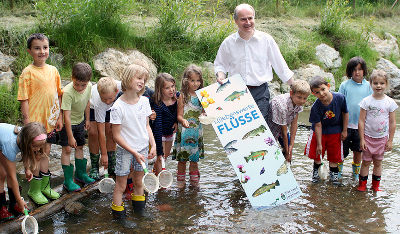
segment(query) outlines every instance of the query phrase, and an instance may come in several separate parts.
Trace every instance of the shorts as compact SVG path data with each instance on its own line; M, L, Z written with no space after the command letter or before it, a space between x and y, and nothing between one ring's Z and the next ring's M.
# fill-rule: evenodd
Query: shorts
M325 150L327 153L327 160L330 162L335 163L339 163L343 161L343 145L341 139L341 133L336 133L338 134L322 134L322 158L323 158L325 154ZM317 143L316 139L316 135L312 129L308 140L306 145L305 152L304 154L308 156L311 160L312 159L319 161L321 160L321 156L316 154Z
M58 143L60 139L60 135L59 132L58 132L54 129L53 131L47 134L47 137L46 142L52 144L56 144Z
M91 121L96 121L95 118L95 112L94 112L95 110L91 108L90 109L90 121L93 122ZM110 110L108 110L106 111L105 122L108 123L110 122Z
M130 169L133 164L133 170L136 171L143 171L143 168L140 163L138 163L135 157L130 153L126 150L118 146L117 145L116 155L116 159L115 174L118 176L126 176L130 173ZM138 152L141 154L147 159L149 149L148 147L147 147ZM145 165L146 163L146 168L147 166L147 161L146 159Z
M359 136L358 129L356 129L348 128L347 132L348 132L347 138L343 142L343 150L344 158L345 158L349 155L350 151L349 153L350 150L354 152L362 152L362 150L360 148L360 140Z
M363 151L362 156L362 160L365 161L379 160L383 160L384 150L385 152L385 146L387 142L388 138L388 136L380 138L373 138L366 135L364 135L365 142L367 149L368 150Z
M77 146L81 146L85 145L86 141L85 137L86 133L85 132L84 125L85 121L82 121L80 124L71 126L74 138L75 138L77 145ZM63 146L68 146L68 137L67 135L65 125L62 130L60 132L60 145Z
M170 142L174 140L174 134L167 136L162 136L162 142Z

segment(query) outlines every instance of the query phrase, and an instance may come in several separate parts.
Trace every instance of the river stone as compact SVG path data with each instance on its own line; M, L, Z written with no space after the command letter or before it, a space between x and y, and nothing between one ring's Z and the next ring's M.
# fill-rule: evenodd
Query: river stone
M376 68L379 69L384 70L387 74L387 75L389 82L389 89L386 93L391 97L395 99L400 99L400 69L390 61L383 58L381 58L377 63Z
M83 204L79 202L69 202L67 203L66 203L64 207L65 211L66 211L70 214L78 214L82 212L84 208Z
M333 48L323 43L316 47L316 56L319 61L324 64L325 68L332 70L334 70L340 67L342 62L342 60L340 56L338 51L337 51Z
M384 35L385 39L380 39L376 34L372 33L370 33L370 37L369 42L372 48L374 48L380 55L384 57L388 57L392 54L396 55L394 56L399 56L399 48L397 43L397 39L389 33L385 33Z
M309 64L305 66L307 67L298 68L300 69L293 70L295 79L299 79L306 80L308 83L313 77L318 76L320 76L324 78L329 82L331 87L330 87L334 92L335 88L335 81L334 77L332 73L326 72L318 66L313 64Z
M6 72L10 71L10 66L15 60L15 58L11 56L5 55L0 51L0 71Z
M121 76L124 68L128 65L135 63L135 61L141 61L147 64L150 73L150 77L146 85L151 88L154 88L154 81L157 73L157 69L152 60L139 51L137 50L131 50L124 52L122 52L112 48L110 48L105 51L99 54L94 57L94 67L95 71L99 73L101 77L110 76L117 80L121 80Z
M6 86L10 89L12 87L12 83L13 81L14 75L12 71L8 71L6 72L0 71L0 85L4 85Z

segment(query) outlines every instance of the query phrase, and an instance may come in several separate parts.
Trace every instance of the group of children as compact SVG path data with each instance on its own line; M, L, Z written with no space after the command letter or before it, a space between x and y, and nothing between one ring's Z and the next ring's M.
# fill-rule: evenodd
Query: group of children
M58 143L62 146L61 162L64 173L64 187L69 192L81 190L80 184L90 184L99 179L99 167L104 166L116 179L111 208L114 218L127 224L123 193L128 192L125 198L131 200L134 213L145 217L145 196L142 181L144 175L143 166L147 164L149 159L155 158L154 172L158 174L161 170L161 157L168 158L173 147L172 158L178 161L177 186L183 189L186 179L186 162L190 161L189 176L191 185L197 186L200 178L198 160L204 157L203 130L198 117L204 112L195 91L204 87L201 69L195 65L189 65L184 72L180 92L176 92L176 81L170 74L160 73L156 78L154 92L145 86L150 74L147 66L139 61L126 67L118 81L110 77L102 77L96 85L91 86L92 69L87 63L76 63L72 70L72 80L62 91L60 76L56 68L46 63L49 53L49 40L45 35L36 33L30 36L27 43L28 51L34 62L24 69L19 80L18 99L21 103L24 128L0 123L0 215L2 220L9 219L22 213L28 207L21 197L16 175L16 155L20 150L27 180L30 184L28 195L35 203L42 205L60 197L50 186L49 156L51 144ZM319 182L318 168L326 150L330 168L330 181L339 186L344 157L349 154L349 148L354 152L353 177L359 180L358 190L365 191L370 163L374 162L372 189L378 192L381 173L381 163L384 151L391 150L395 128L395 115L396 103L384 94L388 81L385 72L377 70L372 72L369 84L365 79L367 72L365 61L356 56L349 61L346 72L349 79L341 84L338 93L330 91L330 84L321 77L314 77L309 84L302 80L294 80L289 93L272 98L267 122L274 136L280 143L287 161L291 163L298 116L310 93L318 97L311 109L310 118L312 129L305 153L314 161L312 181ZM85 143L85 130L88 130L91 168L87 175L87 160L82 156ZM70 159L71 148L75 148L75 174ZM4 185L7 178L9 200L7 209ZM361 158L362 154L361 173L359 177Z
M143 166L147 164L149 159L156 157L154 171L157 175L161 170L161 157L167 158L171 151L174 139L176 139L173 155L178 162L178 180L181 187L185 186L186 161L190 161L189 172L191 185L198 186L200 175L197 163L204 155L202 128L198 118L202 111L201 103L196 96L195 91L203 87L203 82L201 68L195 65L188 66L184 72L180 93L176 92L175 79L168 73L157 74L154 91L145 86L149 76L149 69L143 62L137 61L124 69L119 81L109 77L103 77L93 87L90 81L93 69L86 63L76 63L72 70L72 81L62 89L60 76L56 68L46 63L49 53L49 40L44 34L36 33L30 36L27 43L28 53L33 57L33 63L24 69L19 79L18 100L20 101L24 127L19 127L4 123L0 123L0 208L0 219L7 220L19 215L28 207L20 195L20 189L16 176L16 156L20 151L29 187L28 196L37 204L42 205L59 198L59 194L50 188L49 155L52 143L62 145L61 162L64 173L64 188L69 192L80 191L82 185L90 184L100 179L98 167L108 168L109 174L117 176L111 207L114 218L124 221L126 216L123 200L123 193L127 192L125 198L132 200L132 206L135 213L141 216L145 215L145 196L142 181L144 175ZM91 169L87 175L87 161L83 156L86 130L88 132ZM4 183L7 178L9 200L7 209ZM69 160L74 147L75 167ZM178 130L177 137L173 136Z
M354 153L352 165L353 179L360 181L357 187L358 191L366 191L369 167L373 161L372 190L379 192L384 151L391 151L396 126L395 111L398 107L394 100L384 94L389 84L386 73L381 70L374 70L370 76L369 83L365 78L367 74L366 62L360 57L354 57L347 63L346 74L348 79L341 84L338 92L331 92L329 82L321 77L314 77L309 83L299 80L294 81L289 94L278 95L271 100L270 114L267 121L272 133L281 144L284 155L289 163L292 159L292 151L297 128L298 113L302 111L302 106L306 101L308 96L311 92L317 99L311 107L309 122L312 123L311 132L305 148L305 155L314 160L312 179L313 184L319 182L320 178L318 170L322 164L322 159L326 151L330 172L330 181L335 185L341 185L340 179L342 175L344 157L348 157L350 150ZM287 130L290 125L290 131Z

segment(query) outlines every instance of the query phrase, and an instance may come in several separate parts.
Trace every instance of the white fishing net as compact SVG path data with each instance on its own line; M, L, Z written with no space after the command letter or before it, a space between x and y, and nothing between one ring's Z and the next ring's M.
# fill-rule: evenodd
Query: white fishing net
M159 182L157 177L152 173L147 173L149 174L145 174L143 178L143 184L144 188L147 192L152 193L156 192L159 188Z
M167 188L171 186L173 182L173 177L172 173L166 170L162 170L159 174L158 177L160 186L164 188Z
M114 189L115 185L115 181L111 178L106 178L102 179L99 183L99 191L102 193L112 193Z

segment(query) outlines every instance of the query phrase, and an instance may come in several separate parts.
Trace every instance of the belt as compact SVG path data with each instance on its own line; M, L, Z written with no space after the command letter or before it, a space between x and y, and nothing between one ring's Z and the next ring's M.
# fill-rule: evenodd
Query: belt
M256 88L260 86L255 86L247 85L247 88L250 89Z

